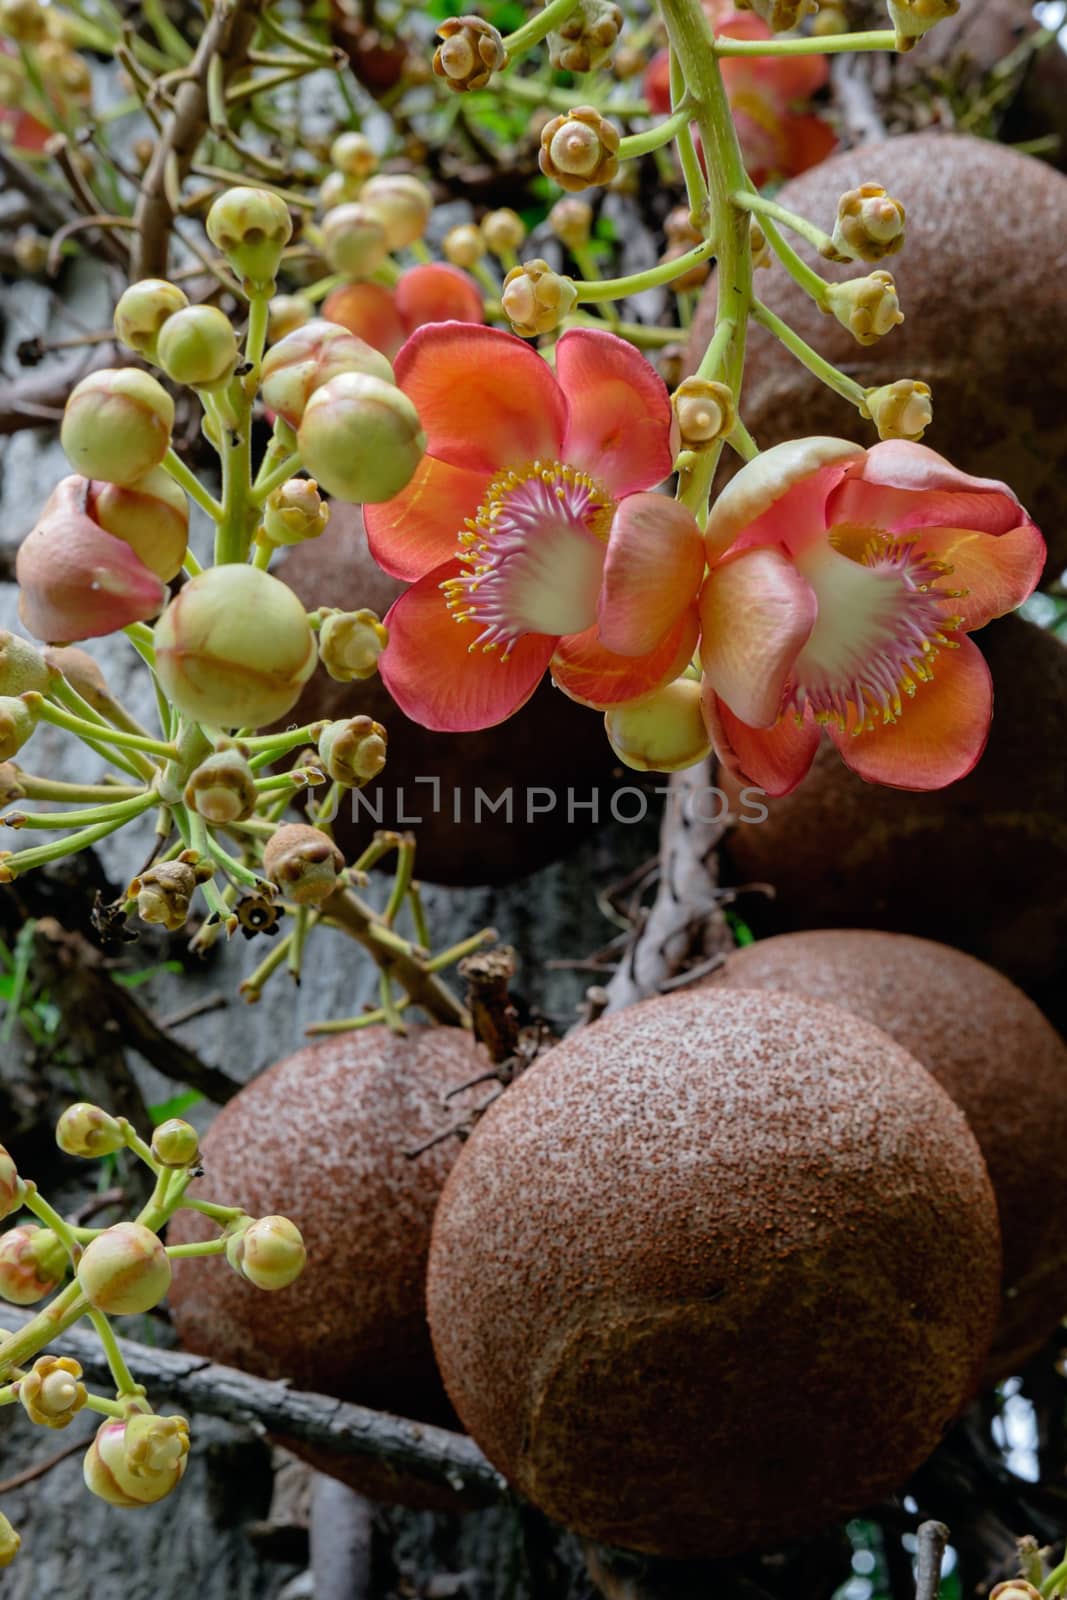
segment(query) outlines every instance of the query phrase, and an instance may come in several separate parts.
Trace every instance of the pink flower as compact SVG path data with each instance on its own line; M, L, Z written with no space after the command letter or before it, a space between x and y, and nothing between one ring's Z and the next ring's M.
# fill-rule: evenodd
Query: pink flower
M967 775L983 752L992 713L992 687L985 659L966 635L1019 605L1035 589L1045 559L1045 542L1011 491L1002 482L965 475L926 446L893 439L867 449L835 439L809 438L778 445L744 466L713 505L705 534L710 571L700 599L706 714L719 755L731 770L772 795L786 794L804 779L824 729L850 768L868 781L911 790L937 789Z
M548 667L559 686L575 699L603 708L648 694L683 672L697 643L696 597L704 570L703 544L693 516L672 500L648 492L672 471L670 402L662 379L630 345L605 331L571 330L556 344L556 374L529 344L503 331L450 323L425 327L410 338L396 359L396 381L414 403L428 439L426 455L406 489L388 503L364 508L370 549L385 571L413 583L386 617L390 640L380 662L381 675L401 710L430 729L469 731L502 722L525 703Z
M392 290L370 281L347 284L329 294L322 307L324 319L340 324L393 360L406 338L417 328L433 322L453 321L480 324L485 322L482 295L473 279L456 267L445 263L426 263L407 269Z

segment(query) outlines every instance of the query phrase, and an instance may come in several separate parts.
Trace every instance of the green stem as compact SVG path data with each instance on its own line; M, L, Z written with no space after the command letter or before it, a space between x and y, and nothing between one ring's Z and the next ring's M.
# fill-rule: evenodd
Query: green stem
M134 1381L107 1317L95 1308L90 1308L88 1314L102 1346L115 1383L118 1398L139 1396L145 1393L144 1387Z
M192 1209L206 1216L224 1227L228 1226L237 1219L245 1214L241 1207L228 1207L194 1198L184 1198L181 1205L181 1209Z
M258 1000L263 988L277 970L286 960L293 935L290 933L276 940L267 956L247 979L240 984L240 991L245 999L251 1002Z
M387 926L392 926L408 894L413 875L415 860L416 846L413 838L402 838L398 848L398 861L392 890L383 915L383 920Z
M1052 1600L1060 1594L1063 1585L1067 1584L1067 1559L1051 1571L1041 1584L1040 1591L1045 1600Z
M186 1259L216 1255L224 1253L226 1246L226 1240L222 1239L166 1247L166 1255L172 1260Z
M77 1281L70 1284L20 1330L5 1340L0 1337L0 1376L7 1377L12 1368L25 1366L27 1360L81 1318L90 1306Z
M695 224L700 225L706 220L708 194L704 173L697 155L689 117L678 132L676 147L688 198L691 216ZM677 58L672 49L670 64L670 88L672 105L678 106L689 100L683 74Z
M621 140L617 154L619 161L637 158L653 151L670 142L691 120L692 110L688 97L684 97L679 105L665 120L654 127L641 133L625 137Z
M143 793L143 788L116 784L83 785L47 779L19 770L19 783L27 799L59 803L90 802L100 800L123 800L135 798ZM60 815L64 821L71 814L65 813Z
M275 756L279 756L299 744L311 744L315 742L323 726L322 721L279 733L245 737L240 741L250 753L265 753L270 752Z
M794 56L896 50L896 34L894 30L873 30L864 32L819 36L800 36L751 41L719 37L713 41L713 53L719 57L757 57Z
M223 512L222 506L200 483L198 478L181 460L173 449L169 449L162 464L168 475L202 508L215 524L221 519Z
M169 760L174 758L177 753L175 746L147 736L133 733L106 725L102 727L98 724L73 715L40 697L40 703L33 702L41 718L83 738L94 739L121 747L144 752Z
M289 479L301 466L301 458L297 451L286 456L258 479L250 497L251 505L262 506L271 492Z
M794 212L778 203L747 188L732 197L734 204L780 223L807 240L823 255L834 249L830 235L802 215Z
M427 972L435 973L440 971L483 948L486 944L494 942L497 937L495 929L484 929L478 933L437 954L425 963Z
M590 303L619 299L669 283L716 254L716 240L709 238L680 257L659 263L656 267L625 277L592 281L575 281L579 303Z
M23 1205L56 1235L74 1262L79 1252L78 1241L70 1226L62 1216L37 1190L35 1184L28 1182L23 1195Z
M350 280L343 274L333 273L300 290L301 298L313 304L325 299L334 290L347 284Z
M738 419L726 442L746 461L753 460L760 452L758 446L742 421Z
M577 7L578 0L551 0L542 10L532 16L516 30L504 38L503 43L509 55L513 57L528 50L542 40L570 16Z
M261 362L266 343L269 317L269 294L258 294L253 292L250 298L245 348L245 359L255 367Z
M863 414L865 403L865 392L861 386L841 372L813 349L781 319L760 301L756 300L753 306L753 316L758 323L776 336L795 358L832 390L854 405Z
M735 203L745 209L757 211L761 219L760 225L769 244L781 263L801 288L809 295L820 309L826 309L827 282L805 262L782 235L772 219L772 213L765 211L762 205L752 206L748 202L763 198L749 194L735 195ZM794 229L818 248L821 242L831 245L829 237L813 225L805 223L805 219L797 217L795 222L806 225ZM775 207L775 211L785 211L783 207Z
M0 818L0 824L19 829L38 829L55 831L57 824L66 827L92 826L99 822L115 820L121 823L125 819L130 800L119 800L108 804L60 813L25 813L15 810Z
M666 328L625 321L612 322L611 331L639 348L659 349L685 341L685 330L676 327ZM576 313L567 317L561 325L562 330L572 327L585 327L604 328L604 321L598 317Z
M18 876L54 860L85 850L120 827L154 803L154 795L148 794L138 801L130 801L120 814L113 813L110 820L74 833L46 845L8 854L0 858L0 882L11 882Z
M735 326L732 319L726 318L718 324L696 372L695 376L701 379L712 380L716 379L719 367L725 352L733 337Z
M85 1409L104 1416L119 1420L125 1419L127 1415L127 1408L118 1401L112 1401L100 1396L89 1394L85 1402Z
M214 555L216 565L242 562L246 559L249 535L246 516L251 489L251 435L249 403L242 390L232 426L220 417L216 408L216 424L219 428L223 487L222 519L217 523Z

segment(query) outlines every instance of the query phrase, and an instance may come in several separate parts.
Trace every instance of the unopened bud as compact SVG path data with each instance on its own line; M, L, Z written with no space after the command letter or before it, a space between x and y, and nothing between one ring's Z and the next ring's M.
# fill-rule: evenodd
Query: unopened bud
M120 1222L107 1229L88 1244L78 1261L76 1273L82 1291L95 1308L109 1315L140 1314L153 1308L163 1299L172 1281L170 1261L158 1236L145 1226L135 1222Z
M613 50L623 25L623 11L611 0L578 0L577 4L560 26L548 35L549 56L552 66L558 70L580 73L589 72L603 65Z
M18 767L13 762L0 763L0 805L5 807L20 801L26 797L25 789L21 781L21 775Z
M861 345L873 344L904 320L892 275L883 270L878 270L863 278L828 285L825 296L826 308L845 327Z
M610 183L618 171L619 130L593 107L581 106L551 119L542 130L539 163L542 172L566 190L574 192Z
M701 287L710 275L710 260L699 261L670 279L667 287L673 292L682 292ZM669 246L662 258L663 263L677 261L689 253L693 246L688 244L674 243Z
M299 426L310 396L326 382L344 372L366 373L390 384L393 380L393 368L385 356L362 338L332 321L314 319L284 337L268 351L263 361L261 385L264 403L294 428Z
M188 862L178 860L156 864L131 880L126 897L136 901L138 915L144 923L163 927L167 932L176 932L184 925L188 917L193 896L200 880L194 866Z
M370 277L384 262L388 254L386 229L380 215L369 206L358 202L339 204L329 210L323 222L321 232L323 253L333 271L351 279Z
M18 1398L31 1422L57 1430L65 1428L85 1405L88 1397L85 1385L81 1382L82 1368L74 1358L45 1355L37 1358L33 1366L17 1384Z
M123 1125L101 1107L85 1102L78 1102L65 1109L58 1120L56 1130L56 1143L66 1154L86 1158L97 1158L116 1152L125 1146L126 1140Z
M269 495L264 507L263 530L266 537L273 545L292 545L320 536L328 525L330 514L329 506L323 501L314 480L293 478L280 485Z
M0 1569L7 1567L14 1561L21 1546L21 1537L4 1514L0 1512Z
M284 896L302 905L320 903L329 897L337 887L345 864L342 853L329 837L319 829L305 824L285 824L277 829L265 846L263 857L264 872Z
M842 5L821 3L817 14L813 19L811 26L811 33L818 37L828 37L838 34L843 34L849 32L849 21L846 9Z
M89 1490L109 1504L128 1508L159 1502L175 1488L184 1474L189 1453L189 1427L184 1417L138 1414L124 1421L110 1419L101 1424L85 1456L83 1467L84 1480Z
M475 14L445 18L438 26L437 32L441 41L433 56L433 71L452 91L461 92L485 88L494 73L507 65L508 57L501 34L497 28Z
M374 504L390 500L406 486L423 456L426 440L416 409L408 397L393 384L367 374L343 373L315 390L307 404L298 431L299 452L306 468L334 497L355 503Z
M449 230L442 242L442 249L447 261L462 269L471 269L484 257L487 247L482 231L473 223L459 224Z
M327 214L338 206L358 201L364 180L336 170L328 173L319 188L319 202L323 213Z
M26 1223L0 1234L0 1299L19 1305L34 1304L49 1294L63 1281L69 1260L65 1250L55 1234L32 1223Z
M902 203L888 196L883 186L875 183L865 183L841 195L832 236L832 243L839 259L875 262L900 250L904 244L905 212Z
M578 291L573 279L555 271L542 258L535 258L511 269L505 277L501 299L502 307L514 331L522 337L533 337L554 330L573 309L578 300Z
M327 616L321 625L319 637L319 657L328 675L338 682L365 680L376 672L379 658L388 641L388 632L376 614L367 608L352 612L336 612Z
M568 196L557 201L548 213L547 222L555 236L572 252L583 249L589 242L593 219L593 208L584 201Z
M34 45L45 39L47 32L47 15L45 7L40 0L0 0L0 33L23 45Z
M524 221L513 209L504 207L490 212L481 220L480 228L489 250L499 257L504 257L517 251L525 240L527 231Z
M262 293L272 289L284 248L292 236L293 226L288 208L282 198L267 190L246 186L239 186L224 192L213 203L206 218L206 230L211 241L227 258L234 269L249 288Z
M360 192L360 200L375 212L384 226L388 250L392 251L407 247L424 235L434 201L430 190L418 179L407 174L379 174L367 180Z
M919 39L940 21L957 13L960 9L959 0L888 0L888 10L896 32L895 47L901 53L911 50Z
M380 774L386 765L387 733L383 726L365 714L348 719L332 722L321 732L317 747L319 756L329 777L347 787L360 788Z
M693 451L700 451L731 432L737 420L736 405L731 387L718 381L689 377L680 383L671 398L677 426L679 447Z
M184 804L208 821L221 826L247 819L255 809L258 797L255 785L255 776L247 758L240 748L231 747L218 750L204 760L190 775L183 794Z
M638 703L619 706L605 714L605 729L613 751L625 765L640 771L675 772L691 767L709 754L711 743L701 708L701 686L698 680L682 677Z
M18 697L0 696L0 760L6 761L12 758L30 738L38 723L39 715L33 703Z
M378 166L378 157L370 141L365 134L357 131L346 131L337 136L331 145L329 154L332 165L342 173L353 178L364 179L372 175Z
M772 258L769 244L763 231L754 217L750 224L750 246L753 270L765 269L771 266Z
M4 1147L0 1145L0 1221L13 1214L21 1207L24 1186L18 1174L14 1160Z
M168 318L161 329L157 341L157 362L174 382L188 386L210 388L228 379L238 363L239 353L236 336L230 319L217 306L205 305L189 306Z
M0 629L0 696L17 696L27 691L46 692L50 686L52 676L45 656L30 642L4 629Z
M268 343L273 345L308 322L313 314L312 305L302 295L275 295L269 302L268 311Z
M116 484L132 484L162 462L169 447L174 420L174 404L168 392L152 377L138 368L101 369L80 380L68 398L61 427L61 445L75 469L87 478L100 478Z
M187 495L162 467L155 467L134 483L123 485L94 480L89 483L86 501L87 513L107 532L129 546L147 569L165 582L172 580L182 568L188 547L189 509Z
M165 280L143 279L129 286L120 297L114 313L114 328L120 342L151 360L154 358L158 336L166 321L189 305L188 298L180 287Z
M306 1249L301 1235L295 1224L285 1217L273 1215L254 1220L236 1230L227 1241L226 1254L230 1266L257 1287L266 1291L281 1290L293 1283L301 1274L306 1264Z
M805 16L818 10L817 0L746 0L743 9L751 9L767 23L773 33L779 33L796 29Z
M199 1139L196 1129L188 1122L178 1118L173 1118L165 1121L155 1129L151 1143L152 1154L161 1165L168 1168L186 1168L196 1164L199 1154Z
M888 385L865 391L865 412L874 422L881 440L896 439L919 440L932 420L931 388L923 382L909 379L900 379Z
M49 250L49 240L32 228L22 228L16 233L12 246L12 253L20 272L28 276L35 276L44 272L47 265ZM2 104L2 90L0 90L0 104Z
M680 245L687 250L700 244L703 240L703 235L693 220L693 216L688 206L680 205L673 208L664 219L664 233L669 245Z

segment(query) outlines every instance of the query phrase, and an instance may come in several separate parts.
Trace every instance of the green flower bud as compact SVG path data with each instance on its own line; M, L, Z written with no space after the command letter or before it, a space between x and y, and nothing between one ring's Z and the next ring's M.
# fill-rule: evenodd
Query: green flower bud
M255 775L244 752L236 746L218 750L204 760L190 775L183 796L185 805L216 826L246 820L255 810L258 796L255 786Z
M378 166L378 157L366 135L355 130L341 133L330 146L330 161L338 171L353 178L364 179L372 175Z
M795 29L806 15L817 10L816 0L751 0L751 9L765 21L775 34Z
M410 480L423 455L426 441L415 407L402 391L381 379L363 374L343 373L316 390L309 399L298 432L298 445L305 467L334 497L356 503L371 504L387 501L400 492Z
M37 1358L33 1366L17 1384L18 1398L31 1422L57 1430L66 1427L86 1404L88 1391L81 1381L82 1368L74 1358L45 1355Z
M350 719L331 722L321 733L318 743L318 752L329 778L348 787L359 788L377 776L386 765L387 733L383 726L364 714Z
M14 1160L3 1146L0 1146L0 1221L14 1213L21 1207L23 1192L23 1184L18 1174Z
M432 194L426 185L412 175L391 173L377 175L367 180L360 192L360 200L378 215L384 227L388 250L393 251L411 245L425 233L433 205Z
M170 1168L187 1168L196 1164L199 1154L199 1139L196 1129L188 1122L178 1118L167 1119L155 1129L151 1143L152 1154L161 1165Z
M625 765L640 771L674 772L690 767L709 755L711 743L701 708L701 686L698 680L682 677L638 703L623 704L605 715L605 728L613 751Z
M305 824L285 824L278 828L264 848L263 868L266 875L278 888L284 896L300 904L317 904L325 900L338 887L340 874L345 866L343 854L329 837L320 830Z
M167 281L156 279L143 279L127 288L120 297L114 313L114 328L120 343L153 361L159 332L169 318L189 305L188 298L178 286Z
M292 545L320 536L328 525L330 514L329 506L322 500L315 480L294 478L280 485L269 495L264 507L263 532L270 543L278 545Z
M300 1232L290 1220L281 1216L268 1216L243 1224L227 1241L226 1254L229 1264L256 1287L268 1291L281 1290L295 1281L303 1271L307 1259L305 1246Z
M505 277L501 299L502 307L514 331L522 337L532 337L555 330L577 303L578 291L573 279L555 271L542 258L534 258L511 269Z
M888 385L865 391L865 413L874 421L880 440L897 439L919 440L932 420L931 388L923 382L909 379L900 379Z
M96 481L89 483L86 505L87 512L106 532L128 544L146 568L167 583L178 574L184 562L188 543L189 507L186 494L162 467L155 467L134 483L126 485Z
M42 1229L35 1223L26 1223L0 1234L0 1298L19 1305L34 1304L49 1294L64 1280L68 1263L67 1254L57 1237L49 1230Z
M7 1567L13 1562L21 1546L21 1538L5 1515L0 1512L0 1569Z
M124 1147L126 1142L123 1125L102 1108L91 1103L79 1102L66 1108L58 1120L56 1130L56 1144L67 1154L78 1157L95 1158L116 1152Z
M169 446L174 419L174 402L157 380L137 368L96 370L76 385L66 404L61 430L61 442L70 462L83 476L131 486L162 462Z
M292 236L293 226L288 207L280 197L267 190L240 185L225 192L213 202L206 219L206 230L211 241L226 257L247 288L258 293L268 292L272 289L284 248Z
M5 761L14 756L30 738L36 727L40 716L23 698L0 696L0 760Z
M84 1481L91 1492L112 1505L130 1507L152 1504L161 1500L177 1486L186 1470L189 1448L189 1426L184 1417L138 1414L125 1421L109 1420L102 1423L84 1459L83 1469Z
M345 682L368 679L377 671L378 660L388 641L388 632L376 614L367 608L352 612L333 612L324 619L319 633L319 657L328 675L336 681Z
M471 223L457 225L449 230L442 242L442 249L447 261L463 270L471 270L486 255L487 247L485 239L480 228Z
M120 1222L104 1231L89 1243L77 1264L76 1273L82 1291L95 1308L109 1315L140 1314L153 1308L163 1299L171 1283L171 1265L161 1241L151 1230L136 1222Z
M193 720L221 728L258 727L278 720L292 708L316 663L316 642L302 604L284 583L255 567L231 563L209 569L189 581L165 610L155 628L156 670L165 693L175 706Z
M236 336L230 320L219 308L209 305L196 305L177 312L164 323L157 340L157 361L171 379L178 384L209 388L229 379L238 363L239 353Z
M324 220L321 231L323 253L333 271L352 279L368 278L382 265L388 254L385 226L376 211L358 201L339 205L329 211Z
M16 233L12 246L12 252L16 265L21 273L28 276L36 276L44 273L47 265L49 249L49 240L32 228L23 227ZM0 105L5 104L1 69L0 69Z
M268 341L272 346L290 333L305 325L311 318L313 314L312 304L301 295L275 295L268 305Z
M261 388L265 404L294 428L298 428L310 396L330 379L347 372L365 373L389 383L393 381L393 369L387 358L362 339L337 324L320 319L314 319L286 336L269 350L262 364Z
M10 697L17 696L27 691L46 693L51 684L52 678L45 656L30 642L6 630L0 630L0 695Z
M479 225L489 250L500 258L519 251L526 237L526 227L520 216L510 208L500 208L486 214Z

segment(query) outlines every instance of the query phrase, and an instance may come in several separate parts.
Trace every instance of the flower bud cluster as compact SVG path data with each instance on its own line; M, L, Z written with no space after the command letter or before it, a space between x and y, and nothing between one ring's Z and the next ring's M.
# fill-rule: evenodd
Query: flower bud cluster
M578 0L578 4L559 27L548 35L549 56L554 69L577 73L589 72L603 65L609 59L623 26L623 13L614 0Z
M474 14L447 18L438 26L437 33L441 41L433 56L433 71L452 91L461 93L486 87L494 73L507 65L508 57L499 29Z

